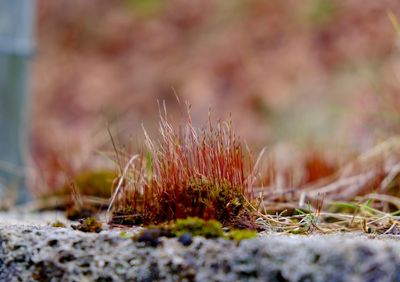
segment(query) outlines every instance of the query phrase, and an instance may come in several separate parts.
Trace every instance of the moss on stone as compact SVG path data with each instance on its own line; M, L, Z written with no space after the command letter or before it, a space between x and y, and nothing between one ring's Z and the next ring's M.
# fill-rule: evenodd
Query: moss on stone
M59 228L63 228L67 226L62 222L58 220L54 221L56 222L51 223L51 226L54 227Z
M256 237L257 237L257 232L253 230L249 230L245 229L243 230L235 229L227 233L227 238L233 240L237 242L248 239L252 239Z
M94 232L99 233L102 229L102 223L98 221L95 217L89 217L84 220L81 220L79 224L77 225L71 225L72 228L83 232Z
M193 217L189 217L185 219L179 219L169 227L173 235L177 237L187 233L191 234L193 236L201 236L207 238L212 238L223 237L224 234L221 223L215 220L204 220L199 218Z
M157 246L160 244L159 237L180 237L185 235L188 236L201 236L210 239L221 238L231 240L238 242L242 240L255 238L257 236L257 232L253 230L248 230L246 229L242 230L234 229L227 233L225 233L220 222L213 220L205 220L194 217L190 217L185 219L179 219L174 222L167 224L156 225L150 226L142 231L138 235L133 237L133 241L144 242L152 246Z
M93 216L97 213L97 209L94 206L88 205L85 207L81 207L75 204L71 205L72 206L67 207L65 214L68 219L70 220L77 221L75 220L85 219Z

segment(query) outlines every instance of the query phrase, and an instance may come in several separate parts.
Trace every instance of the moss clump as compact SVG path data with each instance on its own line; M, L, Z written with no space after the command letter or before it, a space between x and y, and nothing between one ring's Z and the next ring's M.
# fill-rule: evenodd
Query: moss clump
M92 217L97 213L97 209L94 207L89 205L85 207L81 207L75 204L71 205L72 206L67 207L65 215L66 215L67 219L75 221L76 220L85 219L91 217Z
M208 220L208 221L198 218L191 217L184 219L179 219L172 223L168 224L163 224L149 227L141 232L136 236L133 237L133 241L142 242L149 246L157 247L161 242L159 239L161 237L180 237L184 235L187 236L201 236L207 238L213 238L224 237L224 232L221 223L215 220Z
M102 169L98 170L84 170L71 177L68 182L56 189L54 193L41 196L44 206L42 209L56 209L65 210L67 218L71 220L77 220L93 216L99 211L97 210L106 208L108 200L111 196L114 181L117 176L116 172L112 170ZM52 200L56 200L56 204L52 204Z
M252 239L256 237L257 236L257 232L253 230L242 230L234 229L227 234L227 238L228 238L237 242L248 239Z
M95 217L90 217L83 220L82 219L78 225L71 225L72 228L83 232L93 232L100 233L98 232L102 231L102 223L98 221Z
M61 186L56 189L53 193L41 196L45 199L46 197L56 196L61 197L65 196L69 196L73 192L79 193L79 195L86 196L92 196L107 199L111 196L115 179L119 176L114 170L106 169L99 169L97 170L83 170L78 172L68 179L67 183L65 183Z
M214 238L223 237L224 234L221 223L215 220L210 220L206 221L199 218L194 217L190 217L185 219L179 219L174 223L169 226L170 231L174 236L178 237L184 234L190 234L193 236L201 236L207 238Z
M118 190L119 195L113 204L113 216L125 211L128 206L134 216L142 214L143 224L158 224L183 218L196 217L207 220L214 219L220 222L225 226L236 227L235 223L242 224L248 224L239 220L238 216L246 210L251 210L248 204L253 198L252 187L254 180L253 172L254 168L252 157L243 150L240 140L232 129L231 119L212 125L210 113L208 123L202 128L195 129L191 123L190 108L188 106L188 123L177 127L170 124L166 114L160 117L160 134L159 139L152 139L145 131L147 152L132 157L131 162L135 161L135 165L131 165Z
M117 175L114 171L108 170L102 169L104 170L90 171L92 170L83 171L78 174L74 177L72 181L79 191L80 195L86 195L98 197L103 198L109 198L111 195L113 183Z
M144 243L148 246L156 247L162 242L158 239L161 237L178 237L180 242L184 245L188 245L192 242L190 237L199 236L209 239L218 238L222 238L239 242L242 240L255 238L257 236L257 232L253 230L242 230L234 229L227 233L225 233L220 222L213 220L207 220L209 221L194 217L190 217L185 219L179 219L172 223L159 225L155 226L151 226L132 238L135 241Z
M175 207L182 204L183 216L195 216L206 219L211 218L215 219L225 225L233 226L239 214L246 206L245 199L240 187L236 187L227 181L215 182L203 178L192 180L190 184L186 188L176 192L175 197L180 200L173 203L169 201L163 201Z
M144 196L136 193L131 197L137 199L133 204L125 205L118 204L113 213L111 223L129 226L147 224L157 224L181 218L191 218L214 219L226 226L241 228L247 228L251 225L255 225L252 217L241 218L248 210L248 206L244 195L240 188L232 186L229 182L225 181L218 183L202 178L203 179L193 179L185 185L181 183L177 186L176 190L167 191L160 193L154 201L146 202Z
M63 228L67 226L62 222L58 220L57 220L51 224L52 227L61 228Z

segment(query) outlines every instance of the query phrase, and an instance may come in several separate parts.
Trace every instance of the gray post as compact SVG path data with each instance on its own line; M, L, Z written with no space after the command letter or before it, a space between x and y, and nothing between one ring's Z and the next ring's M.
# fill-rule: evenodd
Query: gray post
M34 0L0 0L0 197L6 195L6 189L14 189L17 193L17 203L21 203L26 202L29 198L29 194L26 188L25 181L25 170L23 164L23 155L22 151L27 148L28 137L26 121L28 109L27 105L29 78L29 70L28 61L32 54L33 46L34 6Z

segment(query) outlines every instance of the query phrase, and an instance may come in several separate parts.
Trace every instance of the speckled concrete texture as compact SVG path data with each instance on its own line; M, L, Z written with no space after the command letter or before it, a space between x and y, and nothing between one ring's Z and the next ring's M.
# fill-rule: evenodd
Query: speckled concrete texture
M30 224L26 225L5 223L0 223L0 281L400 281L400 241L395 237L369 237L358 234L314 235L305 236L297 235L265 235L255 239L243 241L239 244L223 239L209 240L198 237L194 238L193 243L185 247L175 239L162 238L162 244L157 247L150 247L120 235L120 230L107 230L100 233L84 233L67 228L56 228Z

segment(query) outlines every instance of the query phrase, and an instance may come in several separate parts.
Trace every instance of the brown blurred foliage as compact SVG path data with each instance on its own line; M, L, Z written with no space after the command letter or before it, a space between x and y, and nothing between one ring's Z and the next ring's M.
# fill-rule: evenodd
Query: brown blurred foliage
M333 146L349 145L358 148L370 145L375 138L399 132L400 123L396 105L400 106L399 83L395 77L400 65L400 57L396 45L396 35L387 16L387 10L400 16L400 2L393 0L374 1L352 0L344 1L310 0L303 1L221 0L111 0L64 0L52 1L38 0L38 26L37 31L38 53L34 61L32 129L33 158L39 169L46 169L46 160L54 157L54 152L64 151L69 162L80 163L91 155L91 151L108 143L107 124L112 123L123 143L133 136L141 135L141 122L151 131L157 124L158 110L156 100L166 100L171 115L178 109L175 94L182 101L189 101L193 106L192 114L195 123L202 124L207 118L207 109L211 105L217 118L232 112L235 129L255 148L280 141L324 143Z

